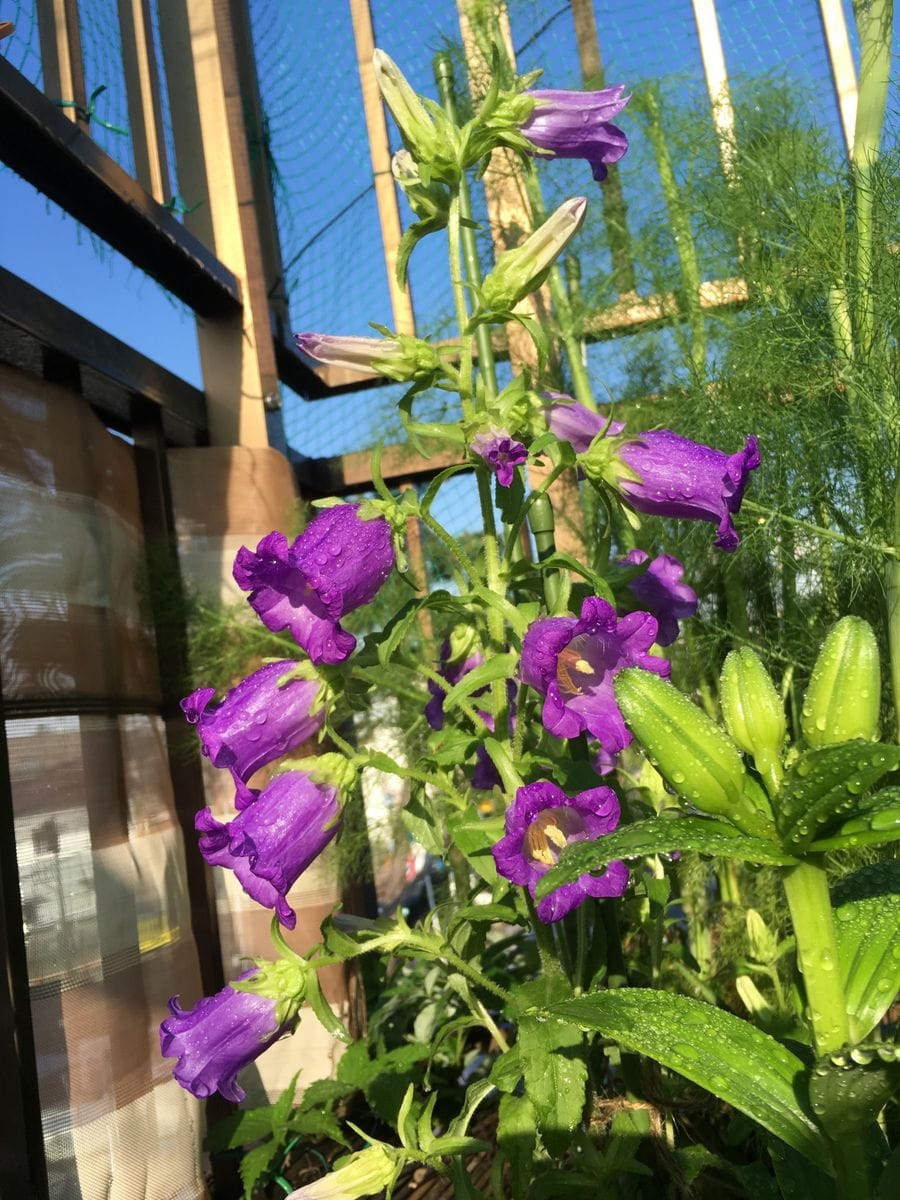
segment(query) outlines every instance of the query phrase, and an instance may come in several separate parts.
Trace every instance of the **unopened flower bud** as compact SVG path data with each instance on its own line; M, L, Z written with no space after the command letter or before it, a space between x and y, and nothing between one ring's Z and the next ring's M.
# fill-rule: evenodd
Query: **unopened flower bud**
M876 741L879 734L878 719L881 695L881 681L879 651L873 630L865 620L850 615L838 621L829 632L816 660L801 712L801 729L808 743L816 748L857 739Z
M331 366L359 372L375 372L400 382L437 378L441 368L440 358L435 348L424 340L405 335L380 337L331 335L312 332L295 334L295 341L299 350L310 357Z
M437 149L437 133L434 121L420 98L410 85L398 67L384 51L376 49L373 55L374 73L384 101L395 120L408 150L420 161L433 159Z
M786 721L783 705L771 679L758 655L751 649L745 647L727 654L720 678L720 702L726 727L734 742L743 750L752 755L760 772L768 782L774 778L780 779L781 752L786 734Z
M541 285L554 262L580 227L584 217L587 201L580 196L566 201L518 247L503 252L499 257L494 269L483 282L482 291L485 305L489 310L507 312Z
M746 927L751 958L755 962L763 964L773 964L777 958L778 946L777 939L757 910L751 908L746 911Z
M725 732L676 688L647 671L631 668L621 672L614 680L615 695L627 725L647 751L658 771L689 803L702 812L727 818L741 830L755 836L769 836L770 824L744 796L745 770L737 749Z
M336 1170L290 1193L285 1200L354 1200L358 1198L382 1194L396 1179L402 1162L402 1152L377 1142L340 1160Z

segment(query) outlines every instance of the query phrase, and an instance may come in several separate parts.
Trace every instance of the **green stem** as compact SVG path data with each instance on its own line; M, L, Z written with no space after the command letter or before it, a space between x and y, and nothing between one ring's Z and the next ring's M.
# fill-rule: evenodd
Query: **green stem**
M574 992L576 996L581 995L587 984L585 977L588 935L587 922L587 903L581 903L576 910L576 958L574 980Z
M465 571L471 583L477 583L480 579L480 575L474 564L462 548L457 540L428 512L420 513L420 519L430 531L434 533L450 552L452 556L456 557Z
M551 931L547 925L538 918L534 902L527 888L522 889L535 937L542 969L545 975L558 973L559 965L556 946Z
M487 730L491 729L476 708L465 700L458 700L457 705L464 714L478 730ZM440 674L424 664L420 664L416 672L434 684L446 694L451 690L452 685Z
M783 873L785 892L791 914L797 946L798 964L804 980L816 1054L820 1057L838 1050L849 1040L849 1029L826 873L815 857L809 859Z
M780 511L746 500L743 505L744 511L776 519L781 522L806 530L823 539L835 541L854 547L878 552L887 557L900 560L900 545L894 546L882 541L871 541L841 533L831 528L798 518L792 517Z
M897 725L897 738L900 742L900 559L894 557L887 562L885 583L888 639L891 681ZM900 554L900 463L896 470L894 498L894 538L896 551Z

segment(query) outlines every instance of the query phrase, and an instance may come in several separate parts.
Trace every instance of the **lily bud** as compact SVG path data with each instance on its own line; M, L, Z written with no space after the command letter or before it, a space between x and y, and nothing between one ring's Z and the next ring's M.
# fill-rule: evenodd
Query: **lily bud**
M771 964L775 962L778 952L778 941L757 910L751 908L746 911L746 926L750 955L754 962L764 964Z
M652 673L631 667L619 673L614 681L616 699L628 726L650 755L651 761L663 777L694 807L707 814L726 817L739 829L754 836L769 836L771 825L744 795L745 770L735 744L708 716L675 688Z
M720 701L726 727L734 742L743 750L752 755L760 772L767 781L781 778L781 753L786 733L786 720L782 703L772 681L761 660L752 649L743 648L727 654L720 678Z
M492 311L507 312L542 284L551 266L581 226L588 202L581 196L566 201L518 247L503 252L499 257L494 269L483 282L482 291L485 306Z
M848 615L838 621L829 632L817 658L801 712L801 729L810 746L819 747L859 739L874 741L878 739L878 721L881 693L880 658L874 631L864 619Z

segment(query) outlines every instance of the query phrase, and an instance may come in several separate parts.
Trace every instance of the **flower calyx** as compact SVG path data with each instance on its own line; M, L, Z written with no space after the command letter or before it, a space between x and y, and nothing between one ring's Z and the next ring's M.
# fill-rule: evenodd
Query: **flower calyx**
M290 949L281 937L280 932L276 943L283 956L275 960L255 960L257 970L250 976L231 982L230 986L233 990L263 997L272 1000L275 1005L275 1018L280 1029L294 1023L307 995L310 974L315 975L315 969L301 956Z

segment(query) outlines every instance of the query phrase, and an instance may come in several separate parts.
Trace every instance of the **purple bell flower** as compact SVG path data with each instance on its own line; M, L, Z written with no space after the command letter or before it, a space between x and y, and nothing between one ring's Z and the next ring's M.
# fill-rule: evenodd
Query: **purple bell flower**
M492 852L499 874L514 883L527 887L533 897L538 882L557 861L563 848L576 842L594 840L613 831L619 823L620 805L613 790L603 785L569 797L551 781L540 781L520 788L506 813L504 837L493 847ZM629 871L623 862L614 859L599 876L587 872L574 881L562 885L537 903L537 915L544 924L558 921L576 908L588 897L618 897L625 891Z
M574 738L586 730L612 755L630 743L632 738L616 702L612 678L625 667L638 666L668 678L671 664L648 653L657 636L657 620L647 612L635 612L618 619L614 609L603 598L592 596L584 599L580 617L547 617L532 623L523 639L520 674L523 681L545 696L542 714L543 726L557 738Z
M340 825L341 810L335 787L319 785L303 772L291 771L276 776L231 822L223 824L214 818L208 807L196 814L195 827L201 835L198 846L209 865L231 868L247 894L261 905L274 910L283 926L293 930L297 916L286 900L286 894L300 876L335 836Z
M627 135L609 121L624 109L630 98L624 95L624 85L593 91L535 90L525 93L536 102L530 115L521 128L522 133L538 148L560 158L584 158L590 164L594 180L601 181L607 176L607 166L622 158L628 147Z
M199 689L180 702L188 722L197 725L203 753L215 767L230 769L237 788L236 805L242 809L253 800L247 782L258 769L289 752L317 733L324 723L326 710L315 702L322 684L319 680L294 678L279 687L278 681L297 666L295 662L285 660L268 664L241 681L220 704L209 707L216 690L211 688Z
M624 442L618 449L619 460L638 478L618 477L618 488L631 506L638 511L652 515L705 520L717 523L718 529L714 545L728 552L736 549L740 540L732 520L739 511L750 473L761 464L757 440L752 434L747 439L744 449L731 456L683 437L669 430L658 430L639 434L635 439Z
M359 504L344 504L322 510L290 547L283 533L273 532L261 540L255 552L242 546L234 563L234 577L240 588L250 592L248 600L267 628L276 633L286 628L314 663L336 664L345 661L355 648L356 638L341 628L339 618L371 601L396 565L389 523L381 516L367 521L358 516Z
M236 1081L237 1073L264 1052L288 1027L279 1025L276 1016L276 1000L236 990L227 986L214 996L201 998L191 1011L182 1010L175 996L168 1001L171 1014L160 1026L160 1047L163 1056L178 1058L173 1074L177 1082L200 1100L218 1090L225 1099L237 1103L245 1099L245 1093ZM238 977L243 980L257 974L254 968Z
M547 419L550 430L558 439L569 442L577 453L584 453L589 447L594 438L609 424L608 436L618 436L625 428L623 423L614 421L610 423L607 417L600 413L591 410L561 393L545 393L553 401L547 411Z
M651 561L645 573L630 581L627 586L636 603L636 607L652 614L658 622L657 643L661 646L668 646L677 639L679 631L678 620L693 617L697 611L698 599L693 589L682 581L684 568L681 562L673 556L664 554L656 557ZM645 551L636 548L631 550L619 562L630 565L639 565L648 561L649 556Z
M471 441L471 450L482 458L496 475L500 486L509 487L513 481L514 469L527 461L528 452L524 444L512 438L510 434L503 430L491 430L490 432L477 434Z

